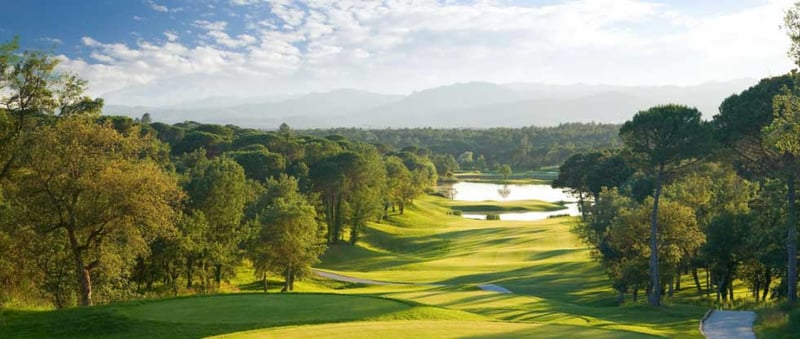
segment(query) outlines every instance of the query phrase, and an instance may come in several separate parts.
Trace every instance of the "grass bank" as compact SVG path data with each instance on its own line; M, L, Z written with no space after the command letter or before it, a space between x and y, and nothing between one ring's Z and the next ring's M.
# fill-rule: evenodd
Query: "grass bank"
M507 184L548 184L557 177L557 172L545 171L530 171L514 173L506 178L502 175L496 172L491 171L487 172L472 171L470 172L464 172L456 173L454 176L455 181L460 181L486 183Z
M454 210L458 210L463 212L482 213L526 212L554 211L566 208L559 204L536 200L508 201L488 201L478 202L450 200L444 204Z

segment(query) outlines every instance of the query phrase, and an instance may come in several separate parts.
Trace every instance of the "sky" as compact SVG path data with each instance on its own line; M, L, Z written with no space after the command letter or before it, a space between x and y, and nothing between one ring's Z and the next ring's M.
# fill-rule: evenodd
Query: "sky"
M561 84L664 85L689 85L746 78L758 79L787 72L794 67L786 55L789 40L780 27L784 13L793 0L473 0L273 0L0 0L0 42L19 36L21 48L49 51L61 59L60 70L76 73L89 82L89 95L105 98L107 103L150 106L174 104L213 96L262 97L351 88L381 93L406 94L416 90L462 82L485 81L497 83L526 82Z

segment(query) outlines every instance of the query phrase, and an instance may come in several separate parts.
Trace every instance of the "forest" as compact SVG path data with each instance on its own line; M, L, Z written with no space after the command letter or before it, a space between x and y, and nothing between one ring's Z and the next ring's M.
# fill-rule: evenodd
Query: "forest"
M251 261L266 287L267 274L282 276L285 290L292 291L294 279L303 278L328 246L356 244L365 223L380 220L390 209L402 211L419 195L433 191L439 176L449 176L459 169L490 169L511 163L521 169L556 164L573 153L611 147L618 143L614 125L569 124L547 129L438 130L364 131L358 130L294 131L285 123L273 132L188 121L171 125L154 121L148 113L139 118L101 115L104 100L85 97L86 82L75 75L57 72L58 59L43 52L19 52L17 40L2 45L0 60L3 95L0 113L0 276L2 301L23 304L50 304L58 308L126 300L150 294L163 295L212 292L235 273L235 267L243 258Z
M437 155L451 155L457 160L460 170L482 170L495 169L505 164L518 171L535 170L547 167L558 167L572 154L618 148L622 145L618 135L619 125L594 123L564 123L554 127L539 127L533 126L516 128L458 129L438 129L428 128L368 130L356 128L343 128L306 130L301 132L311 135L324 136L333 134L345 136L350 139L371 143L380 148L401 148L411 145L426 148Z
M694 289L721 303L734 299L736 281L747 283L755 301L782 300L797 302L797 177L800 155L800 78L796 72L766 79L724 100L711 121L704 121L698 109L676 104L660 105L638 112L622 125L571 123L549 128L429 129L368 130L353 128L298 131L283 123L274 132L188 121L171 125L154 121L149 113L137 118L102 115L103 99L86 97L86 80L57 70L58 59L44 52L20 51L16 40L0 45L0 284L0 303L20 305L87 306L154 296L211 293L236 274L236 266L243 260L250 261L266 292L268 277L280 276L284 291L293 291L295 280L304 279L329 247L357 245L367 223L380 222L392 210L401 213L423 194L434 193L438 181L459 171L530 170L558 166L558 176L551 185L568 190L579 198L582 215L573 230L592 251L622 303L628 295L636 302L641 292L654 307L681 289ZM690 275L694 286L681 286L682 276ZM789 52L800 65L798 48Z

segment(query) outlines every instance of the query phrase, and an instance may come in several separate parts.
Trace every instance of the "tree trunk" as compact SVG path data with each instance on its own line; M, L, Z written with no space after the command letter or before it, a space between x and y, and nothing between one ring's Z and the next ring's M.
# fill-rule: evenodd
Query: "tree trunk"
M670 283L668 285L668 289L667 294L669 298L673 297L674 293L674 278L672 279L670 279Z
M653 210L651 216L650 243L650 249L651 251L649 264L650 266L650 280L651 290L648 296L648 303L652 306L660 306L661 292L661 286L658 263L659 265L658 252L658 241L657 237L658 233L657 223L658 209L658 205L661 191L663 171L663 163L659 168L656 179L656 185L654 195Z
M794 171L790 171L787 180L788 197L787 216L787 252L788 258L787 281L788 288L787 293L788 301L793 304L797 302L797 231L795 223L795 184Z
M264 293L268 293L268 284L267 275L265 271L262 276L263 287Z
M215 279L216 287L219 287L221 283L222 273L222 264L216 264L215 267Z
M698 294L701 294L702 292L702 288L699 279L696 266L692 265L691 271L692 275Z
M770 269L765 270L765 283L763 287L762 301L765 301L768 295L769 289L771 283L772 277L770 273Z
M754 298L757 303L759 300L759 296L761 289L761 278L759 275L759 273L755 273L755 277L754 281L753 290L752 288Z
M193 265L194 261L191 257L187 257L186 260L187 260L187 264L186 277L187 283L186 288L192 288L193 282Z
M287 268L288 269L284 270L284 286L281 291L281 292L285 292L289 291L290 286L290 282L289 278L290 270Z
M91 297L92 291L91 280L90 273L83 260L81 248L72 229L68 229L68 235L74 258L78 284L80 288L80 306L92 306L92 301Z
M294 287L295 274L295 270L292 268L291 270L290 268L289 281L289 291L293 291Z

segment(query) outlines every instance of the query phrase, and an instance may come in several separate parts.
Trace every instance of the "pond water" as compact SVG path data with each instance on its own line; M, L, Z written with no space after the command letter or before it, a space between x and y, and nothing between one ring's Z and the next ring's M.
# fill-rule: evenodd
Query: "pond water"
M537 212L503 213L499 215L501 220L532 221L545 219L555 215L563 215L567 214L573 216L580 215L575 197L565 193L560 189L555 189L547 185L506 185L486 183L478 183L461 182L443 187L447 191L451 192L453 200L464 201L503 201L536 200L551 202L564 202L565 208L557 211ZM474 219L486 219L486 214L479 214L463 213L462 217Z

